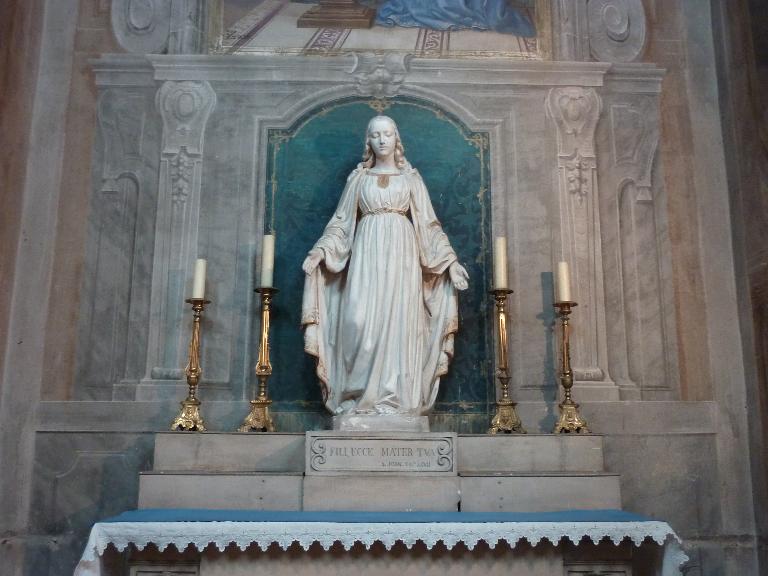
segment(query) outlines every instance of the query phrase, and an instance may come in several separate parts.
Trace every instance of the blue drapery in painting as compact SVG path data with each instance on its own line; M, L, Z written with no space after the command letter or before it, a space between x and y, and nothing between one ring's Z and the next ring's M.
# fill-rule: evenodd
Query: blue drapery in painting
M437 30L458 30L467 29L488 30L525 37L536 37L535 26L529 17L522 10L510 6L507 0L388 0L377 8L376 24L388 26L421 27Z

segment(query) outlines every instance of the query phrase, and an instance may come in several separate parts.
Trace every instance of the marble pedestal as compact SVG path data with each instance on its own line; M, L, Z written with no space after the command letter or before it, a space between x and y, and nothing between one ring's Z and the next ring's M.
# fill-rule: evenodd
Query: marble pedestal
M400 414L374 414L370 415L364 414L345 414L332 417L332 425L334 430L356 432L429 432L429 420L427 416L412 416Z

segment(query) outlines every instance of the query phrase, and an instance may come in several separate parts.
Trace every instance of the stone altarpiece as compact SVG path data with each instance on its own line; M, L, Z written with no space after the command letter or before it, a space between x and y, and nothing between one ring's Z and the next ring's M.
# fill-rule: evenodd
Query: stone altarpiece
M658 98L663 72L651 65L623 63L638 56L642 33L632 28L624 41L615 40L608 23L607 41L588 40L594 56L620 63L425 59L400 54L311 57L278 55L240 58L214 55L105 55L92 62L99 93L99 136L94 164L94 192L78 358L79 398L153 401L180 397L186 338L183 304L195 256L207 256L212 265L208 290L215 303L206 315L203 396L210 400L242 400L248 397L254 341L254 262L259 254L270 168L270 133L288 128L339 101L354 99L376 109L403 98L428 104L488 140L490 228L477 233L509 236L514 295L511 303L513 391L519 400L554 400L555 387L551 270L560 258L571 262L578 309L575 324L576 395L583 400L668 399L676 397L676 363L670 297L662 279L668 270L663 186L653 170L659 123ZM462 420L465 431L482 431L488 409ZM587 14L560 14L563 24L602 13L587 2ZM463 411L454 407L446 413L445 427L454 427ZM603 2L606 15L627 4ZM584 48L584 42L564 32L559 37ZM299 296L285 293L280 297L287 307ZM575 3L563 3L558 10L574 8Z
M667 244L666 196L656 155L660 123L659 100L664 70L638 61L645 43L644 11L639 0L561 0L551 2L553 61L417 58L404 54L365 53L324 57L272 54L244 57L207 54L208 3L188 0L143 3L154 8L144 13L137 2L113 1L113 32L126 53L102 55L91 62L98 96L89 232L78 331L76 400L101 400L132 423L104 444L87 432L63 440L47 435L39 440L40 450L60 453L34 490L54 513L53 530L68 521L66 499L74 500L73 473L85 469L116 478L149 467L149 433L171 417L186 388L181 377L188 326L183 300L190 284L195 256L209 258L208 295L215 304L206 311L201 395L211 428L232 431L247 411L257 342L256 269L267 208L270 137L342 101L376 109L402 102L423 103L487 139L489 235L507 235L513 295L509 303L512 390L529 431L548 431L555 420L555 358L552 271L560 259L568 260L574 273L576 399L608 406L593 413L610 421L620 400L679 400L675 322ZM711 451L712 409L702 404L668 412L640 411L667 422L682 421L679 430L704 429L702 436L678 440L690 459ZM483 433L487 427L495 388L488 376L483 410L467 409L459 404L434 414L433 429ZM276 412L279 429L296 432L324 426L322 410L303 399ZM114 509L94 508L79 530L107 513L134 506L137 492L128 479L116 488L122 494ZM643 508L646 487L631 480L624 497L642 513L665 509L663 500ZM618 472L628 471L635 460L609 456L609 465ZM713 498L714 486L705 485L695 498ZM679 522L691 526L682 507Z

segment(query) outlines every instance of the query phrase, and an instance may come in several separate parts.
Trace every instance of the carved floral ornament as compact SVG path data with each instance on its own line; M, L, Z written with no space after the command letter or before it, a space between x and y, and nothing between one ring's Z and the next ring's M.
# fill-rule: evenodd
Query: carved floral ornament
M163 155L169 162L170 181L172 202L175 207L182 207L191 192L195 163L201 161L205 125L216 102L215 93L208 82L186 82L165 82L157 92L156 105L163 121Z
M180 206L185 203L190 193L192 184L194 169L194 160L190 158L186 151L186 147L182 147L179 152L170 158L171 194L172 202L174 206Z

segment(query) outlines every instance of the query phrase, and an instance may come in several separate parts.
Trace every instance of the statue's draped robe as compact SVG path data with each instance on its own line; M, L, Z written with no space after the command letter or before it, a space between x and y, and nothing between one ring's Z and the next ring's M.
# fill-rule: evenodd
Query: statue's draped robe
M398 175L381 177L361 165L349 177L336 211L315 246L324 252L324 262L306 278L302 310L306 352L317 357L317 374L321 382L325 404L332 413L393 413L424 414L434 405L440 376L446 373L453 353L453 336L458 326L457 293L449 278L448 268L457 258L435 214L424 183L416 170L407 165Z

